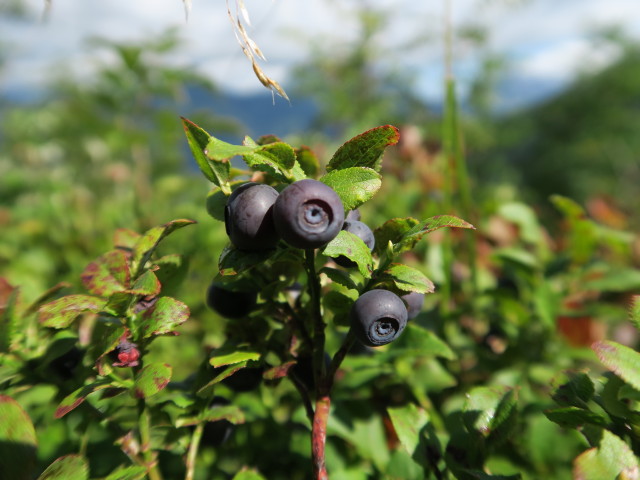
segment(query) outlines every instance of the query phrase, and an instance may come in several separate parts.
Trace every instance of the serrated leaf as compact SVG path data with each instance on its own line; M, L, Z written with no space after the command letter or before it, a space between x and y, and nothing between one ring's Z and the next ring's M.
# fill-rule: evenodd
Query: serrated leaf
M373 271L373 260L371 252L362 239L356 235L347 231L341 230L336 237L327 244L322 251L323 255L335 258L343 256L356 263L359 271L365 278L370 278Z
M178 219L169 222L163 225L157 226L150 229L142 235L136 243L134 247L132 260L135 267L136 274L140 274L142 269L157 247L161 240L173 232L179 229L197 223L193 220L185 219Z
M404 233L394 249L398 253L410 249L427 234L439 229L447 227L454 228L458 228L475 229L475 227L467 222L457 217L449 215L440 215L428 219L419 223Z
M234 145L223 141L212 136L211 135L204 151L207 158L216 161L225 161L236 156L242 156L253 152L257 149L252 146L238 145Z
M100 312L104 307L106 302L99 298L87 295L69 295L42 305L38 311L38 318L41 324L46 327L59 328L66 328L80 315L87 312L96 313Z
M184 322L188 320L190 313L188 306L181 302L171 297L162 296L157 300L154 306L144 312L141 319L141 323L139 327L142 332L143 338L147 338L158 335L173 334L175 329Z
M332 171L318 179L333 189L341 199L346 211L355 209L373 197L381 187L382 182L380 174L371 168L359 167L354 167Z
M84 286L91 294L107 297L115 293L125 291L128 287L131 276L128 259L124 251L120 250L112 250L102 255L95 260L89 263L82 273L81 279Z
M582 408L586 407L587 402L589 402L595 393L595 387L593 382L587 374L582 372L570 373L566 381L556 388L552 395L552 399L560 405L565 406L573 406Z
M607 340L593 343L592 348L605 367L617 375L640 392L640 353L626 346Z
M78 455L66 455L55 460L38 478L38 480L88 480L89 476L89 467L87 461L82 457Z
M412 267L403 264L393 263L378 277L378 281L392 283L394 287L403 292L433 293L435 289L435 285L420 271Z
M399 131L396 127L389 125L385 125L367 131L351 139L342 145L335 153L327 166L327 171L339 170L351 167L366 167L378 171L380 170L380 160L386 148L391 145L395 145L399 139Z
M65 397L58 406L54 415L54 418L59 419L76 408L84 402L88 395L100 390L108 388L111 386L109 380L105 379L102 379L87 385L84 385Z
M152 363L147 365L136 375L134 383L134 393L137 398L147 398L156 394L163 390L166 387L170 380L172 375L172 368L169 364L163 363Z
M30 480L33 476L33 471L36 465L37 455L37 442L36 433L32 421L22 407L11 397L4 395L0 395L0 440L0 474L1 478L20 480Z
M405 406L399 407L390 407L387 410L395 431L401 444L412 457L417 451L420 444L422 433L422 429L429 423L429 415L425 410L416 406L415 404L410 403Z
M227 405L225 406L214 406L205 411L202 416L202 420L209 422L213 422L222 420L226 420L234 424L241 424L245 422L244 414L237 405Z
M374 230L375 244L374 253L376 253L379 257L385 249L390 241L393 244L399 243L404 234L420 223L419 221L410 217L406 218L396 218L388 220L381 226Z
M224 190L228 180L228 172L229 166L228 162L223 166L218 165L215 172L211 165L205 153L211 137L207 132L192 122L181 116L181 118L189 146L194 157L201 171L207 179Z
M606 426L607 422L603 417L591 411L581 408L573 406L566 406L568 407L555 408L544 412L547 418L557 424L563 427L574 428L582 427L588 424L602 426Z
M589 449L576 458L574 462L573 478L577 480L625 479L629 480L633 479L637 480L640 476L638 461L633 452L625 442L617 436L607 430L603 430L600 445L596 448Z
M244 369L248 365L249 361L242 361L240 362L231 364L221 372L217 374L214 378L205 385L198 390L197 394L202 394L208 390L212 386L219 383L232 375L240 370Z

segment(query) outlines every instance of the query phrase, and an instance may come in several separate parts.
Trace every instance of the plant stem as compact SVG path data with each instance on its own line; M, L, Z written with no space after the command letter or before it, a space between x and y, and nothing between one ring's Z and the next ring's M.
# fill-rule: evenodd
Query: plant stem
M318 276L315 267L315 257L313 248L305 250L305 268L307 272L309 291L311 299L311 314L313 325L313 353L312 353L314 376L315 383L319 390L321 385L325 383L325 378L326 372L324 359L325 337L325 325L322 316L320 301L320 285Z
M195 467L197 455L205 424L200 422L196 427L192 435L187 457L186 464L187 469L185 477L185 480L193 480L195 472Z
M312 448L313 476L314 480L328 480L328 475L326 470L325 455L326 432L331 400L329 393L322 394L319 390L316 404L312 428Z
M138 402L139 414L139 427L141 443L141 449L148 475L150 480L162 480L162 476L158 468L156 456L155 455L151 448L150 415L144 399L140 399Z

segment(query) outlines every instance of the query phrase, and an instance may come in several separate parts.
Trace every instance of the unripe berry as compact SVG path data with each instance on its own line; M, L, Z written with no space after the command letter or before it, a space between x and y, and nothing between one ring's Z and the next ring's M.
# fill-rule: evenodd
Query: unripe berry
M351 309L351 325L359 341L366 346L379 346L387 344L399 337L406 325L408 314L404 303L398 296L387 290L375 289L366 292L357 299Z
M331 241L339 232L344 222L344 208L339 196L333 189L321 182L311 179L303 179L287 186L279 195L273 207L273 213L275 228L285 242L296 248L307 249L317 248Z

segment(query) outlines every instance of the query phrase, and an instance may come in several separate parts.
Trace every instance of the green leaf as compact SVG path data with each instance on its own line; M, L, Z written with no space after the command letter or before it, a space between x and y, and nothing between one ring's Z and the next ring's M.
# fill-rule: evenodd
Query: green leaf
M389 283L402 292L434 293L435 288L433 282L426 277L423 273L416 269L403 264L393 263L383 272L376 278L383 283Z
M326 256L334 258L343 256L356 263L359 271L365 278L370 278L373 271L373 260L371 252L362 239L353 233L341 230L336 237L327 244L321 252Z
M133 466L121 467L109 474L104 480L143 480L146 476L146 468L142 466L133 465Z
M22 407L11 397L4 395L0 395L0 440L0 478L16 480L30 480L33 476L33 471L36 465L37 455L37 442L36 433L32 421Z
M89 263L82 273L81 278L84 287L92 294L107 297L115 293L124 291L128 288L131 277L131 274L127 256L123 250L112 250L102 255L95 260Z
M153 306L142 315L140 327L144 339L158 335L173 334L176 327L188 320L190 313L189 308L183 303L171 297L164 296L159 298Z
M414 404L410 403L405 406L388 408L387 410L395 431L401 444L411 456L419 453L419 446L421 441L423 428L429 423L429 414L423 409L418 407Z
M282 142L276 142L260 146L247 153L243 154L243 158L249 167L255 170L263 171L270 174L279 180L288 183L296 180L293 170L296 165L296 157L295 152L291 146Z
M87 396L97 391L111 387L109 380L103 378L103 379L97 381L81 387L65 397L58 406L54 415L54 418L58 419L64 416L68 413L76 408L84 402Z
M341 199L346 211L355 209L373 197L380 188L382 183L380 174L371 168L359 167L353 167L332 171L318 179L333 189Z
M319 272L320 274L324 274L333 282L341 285L349 289L357 290L357 285L351 277L348 272L334 268L326 267L322 267Z
M636 389L640 391L640 353L637 352L630 348L612 341L596 341L591 347L605 367L620 377L625 381Z
M204 130L192 122L183 117L181 117L190 149L201 171L207 179L225 191L228 189L227 185L229 174L229 162L215 162L215 171L205 154L208 145L212 137Z
M592 380L586 373L580 372L570 373L568 380L557 387L552 395L553 400L557 402L559 405L585 408L587 404L592 398L595 392L595 387Z
M120 228L115 231L113 238L113 244L116 249L121 249L132 250L141 235L139 233L129 229L124 228Z
M633 452L625 442L617 436L607 430L603 430L599 446L589 449L576 458L574 462L574 478L582 480L627 479L636 479L640 478L638 472L639 468L638 461Z
M449 215L440 215L428 219L419 223L407 231L403 233L394 250L398 253L409 250L420 240L427 234L444 227L475 229L475 227L467 222L457 217Z
M327 166L327 171L339 170L351 167L366 167L378 171L380 170L380 160L387 146L398 144L399 136L399 131L396 127L389 125L385 125L367 131L351 139L342 145L335 153Z
M41 324L46 327L59 328L67 328L80 314L88 312L95 313L100 312L107 302L99 298L87 295L67 295L44 305L40 307L38 317Z
M154 252L161 240L176 230L192 224L197 223L193 220L185 219L177 219L162 225L151 228L140 237L134 246L132 262L137 276L141 273L144 266Z
M296 150L296 156L300 166L305 175L310 178L315 178L318 173L320 168L318 159L314 152L310 148L306 146L302 146Z
M61 282L50 288L43 293L27 307L21 316L24 318L38 311L41 306L52 299L59 291L70 286L70 284L66 282ZM0 315L2 312L0 309Z
M267 480L263 476L258 473L257 471L253 470L244 469L235 475L232 480Z
M220 255L218 263L219 274L224 276L233 275L238 275L262 263L271 257L275 253L271 251L263 252L250 252L240 251L229 243L223 250Z
M38 480L88 480L89 476L89 467L87 461L82 457L78 455L66 455L55 460L38 478Z
M135 295L154 296L160 293L161 287L160 282L154 272L150 271L145 271L142 275L137 278L132 287L127 292Z
M214 406L208 409L197 416L187 417L182 417L176 420L176 427L180 428L186 426L191 426L199 424L203 422L214 422L224 420L228 421L233 424L241 424L245 422L245 416L241 409L235 405L227 405L223 406Z
M606 271L597 271L583 282L583 287L585 290L601 292L626 292L640 289L640 270L636 269L615 267Z
M399 243L405 233L409 231L414 227L419 224L419 221L410 217L405 218L396 218L388 220L381 226L374 230L375 244L374 252L379 256L384 252L387 247L389 242L393 244Z
M514 430L517 403L514 391L505 387L483 387L475 387L468 393L464 408L464 419L468 429L477 431L483 436L500 444Z
M22 323L16 309L18 302L20 293L20 289L12 287L0 310L0 352L7 352L15 347L19 343L19 339L23 332L21 326Z
M637 330L640 330L640 295L635 295L632 297L632 301L630 315L630 320L633 324Z
M213 354L209 361L212 366L217 367L235 364L243 362L259 360L261 356L260 353L253 351L244 351L240 350L231 352L226 351L226 349L219 349L221 350Z
M574 428L580 428L588 424L606 427L607 423L605 418L591 411L581 408L573 406L564 407L548 410L544 412L547 418L557 424L563 427Z
M406 327L401 337L392 343L391 347L387 353L394 356L397 352L407 356L432 357L441 357L450 360L455 360L457 357L453 350L442 340L432 332L414 323L409 322Z
M136 398L147 398L158 393L166 387L171 378L172 372L172 368L169 364L163 363L152 363L147 365L136 375L134 383L134 393Z
M234 145L223 141L212 136L210 136L204 151L206 157L212 160L220 162L221 161L225 161L236 156L241 156L252 153L256 150L256 147L243 145Z
M225 379L231 376L240 370L244 369L248 365L249 361L243 361L231 364L220 373L219 373L210 381L205 385L198 390L198 394L202 395L212 386L219 383Z

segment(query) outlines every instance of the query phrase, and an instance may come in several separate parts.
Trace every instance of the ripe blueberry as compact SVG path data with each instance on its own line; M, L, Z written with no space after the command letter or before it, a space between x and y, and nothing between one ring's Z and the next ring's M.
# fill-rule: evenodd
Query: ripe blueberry
M404 303L397 295L387 290L376 289L365 292L357 299L351 309L351 325L359 341L366 346L379 346L387 344L399 337L406 325L408 314Z
M275 202L273 209L274 222L276 230L287 243L295 248L308 249L320 247L331 241L339 232L344 222L344 207L339 197L333 189L319 181L311 179L303 179L287 186L279 195Z
M359 209L356 208L356 209L348 211L345 217L345 221L360 221L361 219L361 215Z
M271 249L275 247L279 239L274 227L272 210L279 193L272 187L264 184L250 182L235 189L228 199L224 210L225 228L231 242L237 249L252 251Z
M414 292L410 292L405 294L400 297L406 305L408 313L408 319L412 319L416 317L421 311L425 296L423 293Z
M208 287L206 294L206 302L207 306L222 316L227 318L234 319L245 317L254 309L257 299L257 293L254 291L234 291L226 289L214 283Z
M342 229L358 236L366 245L372 251L375 245L375 238L371 229L363 222L355 220L345 220ZM348 268L356 266L356 263L343 256L341 256L334 259L335 263L341 266Z

